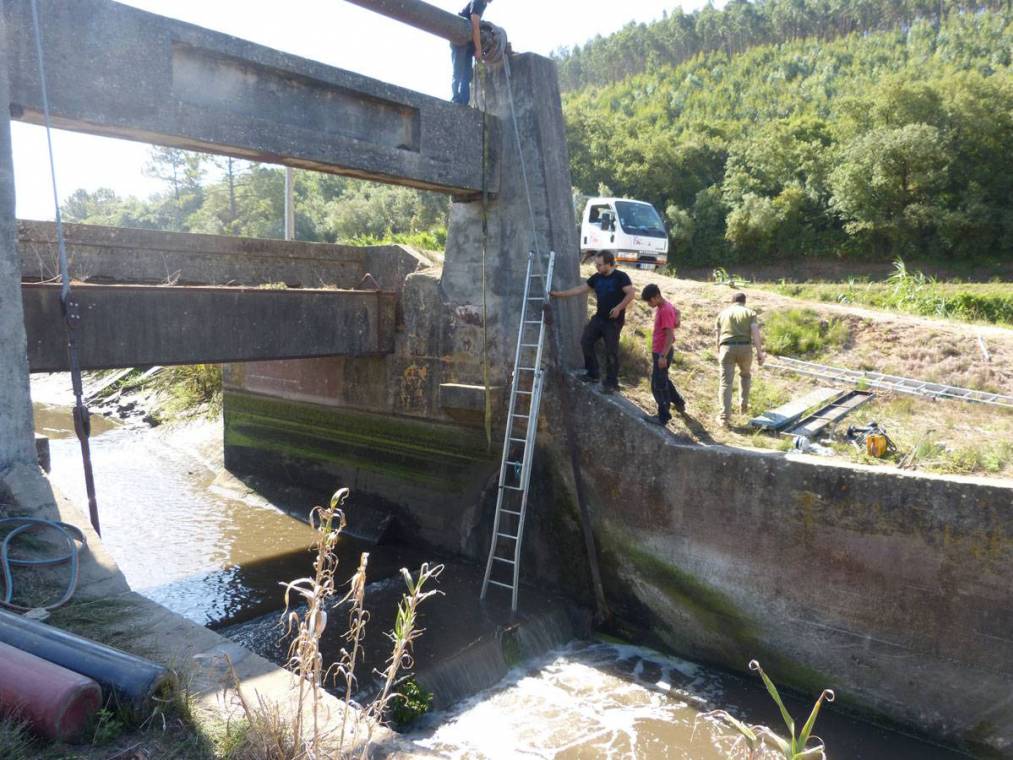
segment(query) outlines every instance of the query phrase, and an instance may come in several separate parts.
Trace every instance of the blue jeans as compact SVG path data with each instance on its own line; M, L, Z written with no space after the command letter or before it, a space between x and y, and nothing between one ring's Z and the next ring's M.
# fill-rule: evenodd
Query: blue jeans
M471 45L457 46L452 46L452 60L453 68L452 91L452 102L468 106L470 99L470 90L473 71Z

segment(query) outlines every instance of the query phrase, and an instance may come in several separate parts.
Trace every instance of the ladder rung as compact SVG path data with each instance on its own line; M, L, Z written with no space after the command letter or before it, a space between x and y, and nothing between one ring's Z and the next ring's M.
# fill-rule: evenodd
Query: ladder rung
M525 415L514 413L512 416L519 418L525 419L529 419L531 415Z
M500 488L506 490L508 490L523 491L524 489L520 487L511 486L505 485L501 485Z
M519 367L518 369L522 371L537 371L537 368L533 367Z
M506 460L506 464L516 466L523 466L523 462L519 462L510 460Z
M518 540L517 536L514 536L509 534L501 533L496 533L497 537L504 538L516 541Z
M532 297L528 296L527 300L532 301L543 301L546 299L543 297Z
M526 439L519 439L511 437L509 440L517 442L526 443Z
M544 278L545 276L546 275L542 274L533 273L529 275L529 278Z
M520 395L532 395L532 391L527 391L517 390L516 393Z
M541 324L543 323L539 320L533 320L535 321L529 320L525 320L525 324Z
M514 588L512 585L489 579L487 583L509 589L512 591Z
M517 511L509 510L501 508L500 512L516 516L520 516L521 512Z
M516 562L515 561L499 557L493 556L494 561L498 561L511 564L516 564Z
M539 344L522 343L520 347L529 348L538 348Z

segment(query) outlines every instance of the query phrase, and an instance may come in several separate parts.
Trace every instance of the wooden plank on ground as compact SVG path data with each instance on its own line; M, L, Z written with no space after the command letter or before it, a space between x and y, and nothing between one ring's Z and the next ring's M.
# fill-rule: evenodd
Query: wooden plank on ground
M793 400L772 410L768 410L750 420L752 426L775 431L780 430L798 420L808 410L827 401L832 398L841 394L840 389L820 387L801 397Z

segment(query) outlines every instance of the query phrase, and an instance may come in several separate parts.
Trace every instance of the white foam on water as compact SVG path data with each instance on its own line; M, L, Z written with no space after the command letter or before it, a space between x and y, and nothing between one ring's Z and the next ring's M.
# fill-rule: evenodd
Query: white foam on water
M650 756L700 759L726 757L717 747L728 743L723 727L701 720L694 735L693 728L700 710L720 695L720 687L708 680L700 667L641 647L626 645L571 643L522 668L511 671L497 686L478 694L443 713L432 716L428 723L437 726L431 733L405 736L416 749L425 749L456 760L479 758L561 758L578 757L625 758L643 755L643 748L658 742L649 734L659 727L676 729L686 741L687 747L665 747L662 754L651 751ZM666 677L659 681L643 679L642 674L649 669L667 674L676 673L694 679L689 689L675 685Z

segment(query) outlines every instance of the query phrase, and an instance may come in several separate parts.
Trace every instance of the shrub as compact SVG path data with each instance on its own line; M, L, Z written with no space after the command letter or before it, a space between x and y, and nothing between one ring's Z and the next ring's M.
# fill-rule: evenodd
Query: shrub
M433 701L433 694L417 683L414 678L409 678L400 685L398 692L391 701L391 720L400 728L405 728L411 725L430 709Z
M170 411L183 413L193 411L205 406L209 415L216 415L222 411L222 366L218 364L197 364L169 368L164 380L172 398Z
M776 355L788 355L800 357L815 356L832 348L841 347L848 338L848 326L839 319L822 320L817 313L809 309L788 309L770 313L764 317L764 340L767 350Z

